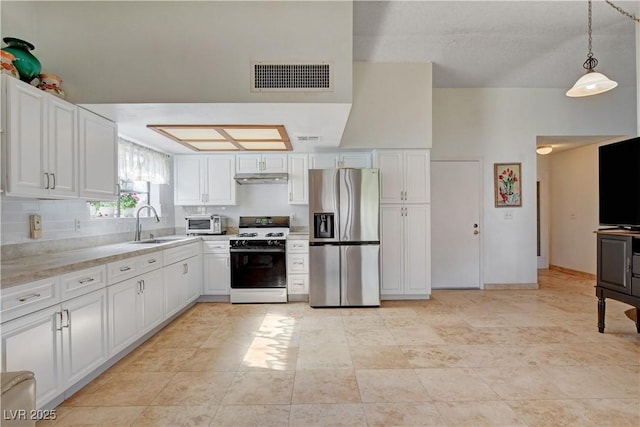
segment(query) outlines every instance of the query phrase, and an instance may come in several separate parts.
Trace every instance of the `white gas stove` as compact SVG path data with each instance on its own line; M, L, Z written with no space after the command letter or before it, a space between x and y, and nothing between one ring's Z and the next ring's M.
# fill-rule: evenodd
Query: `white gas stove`
M272 217L240 217L238 234L230 237L231 275L231 285L230 298L232 303L254 303L287 302L286 267L286 239L289 232L289 217L276 216Z

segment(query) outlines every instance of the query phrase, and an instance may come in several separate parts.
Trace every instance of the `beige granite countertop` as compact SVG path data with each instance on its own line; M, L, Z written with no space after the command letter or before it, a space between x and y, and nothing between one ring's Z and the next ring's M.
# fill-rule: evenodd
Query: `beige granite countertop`
M170 239L166 243L150 244L127 242L74 250L50 253L33 256L2 260L1 265L1 272L0 288L7 288L16 285L63 274L133 257L190 243L200 241L201 237L179 236L168 236L163 238Z

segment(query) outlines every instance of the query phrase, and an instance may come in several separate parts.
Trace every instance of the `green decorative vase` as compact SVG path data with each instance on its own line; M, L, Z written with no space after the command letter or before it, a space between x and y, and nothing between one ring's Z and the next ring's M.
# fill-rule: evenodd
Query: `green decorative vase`
M13 63L17 69L21 80L29 83L40 74L41 65L38 59L29 52L35 48L33 44L23 40L11 37L6 37L2 39L8 46L1 49L7 51L14 55L16 58Z

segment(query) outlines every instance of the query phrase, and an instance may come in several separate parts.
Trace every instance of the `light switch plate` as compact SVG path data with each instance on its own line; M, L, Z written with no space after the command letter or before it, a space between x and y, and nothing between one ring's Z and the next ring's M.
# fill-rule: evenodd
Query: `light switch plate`
M29 216L30 232L30 237L33 239L40 239L42 236L42 224L40 215L34 214Z

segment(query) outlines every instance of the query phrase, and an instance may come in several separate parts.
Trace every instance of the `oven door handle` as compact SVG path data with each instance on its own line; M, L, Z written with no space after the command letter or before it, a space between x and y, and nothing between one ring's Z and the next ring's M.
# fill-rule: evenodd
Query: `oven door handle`
M266 247L264 248L254 248L256 249L250 248L230 248L230 252L233 253L283 253L285 252L285 248L272 248Z

